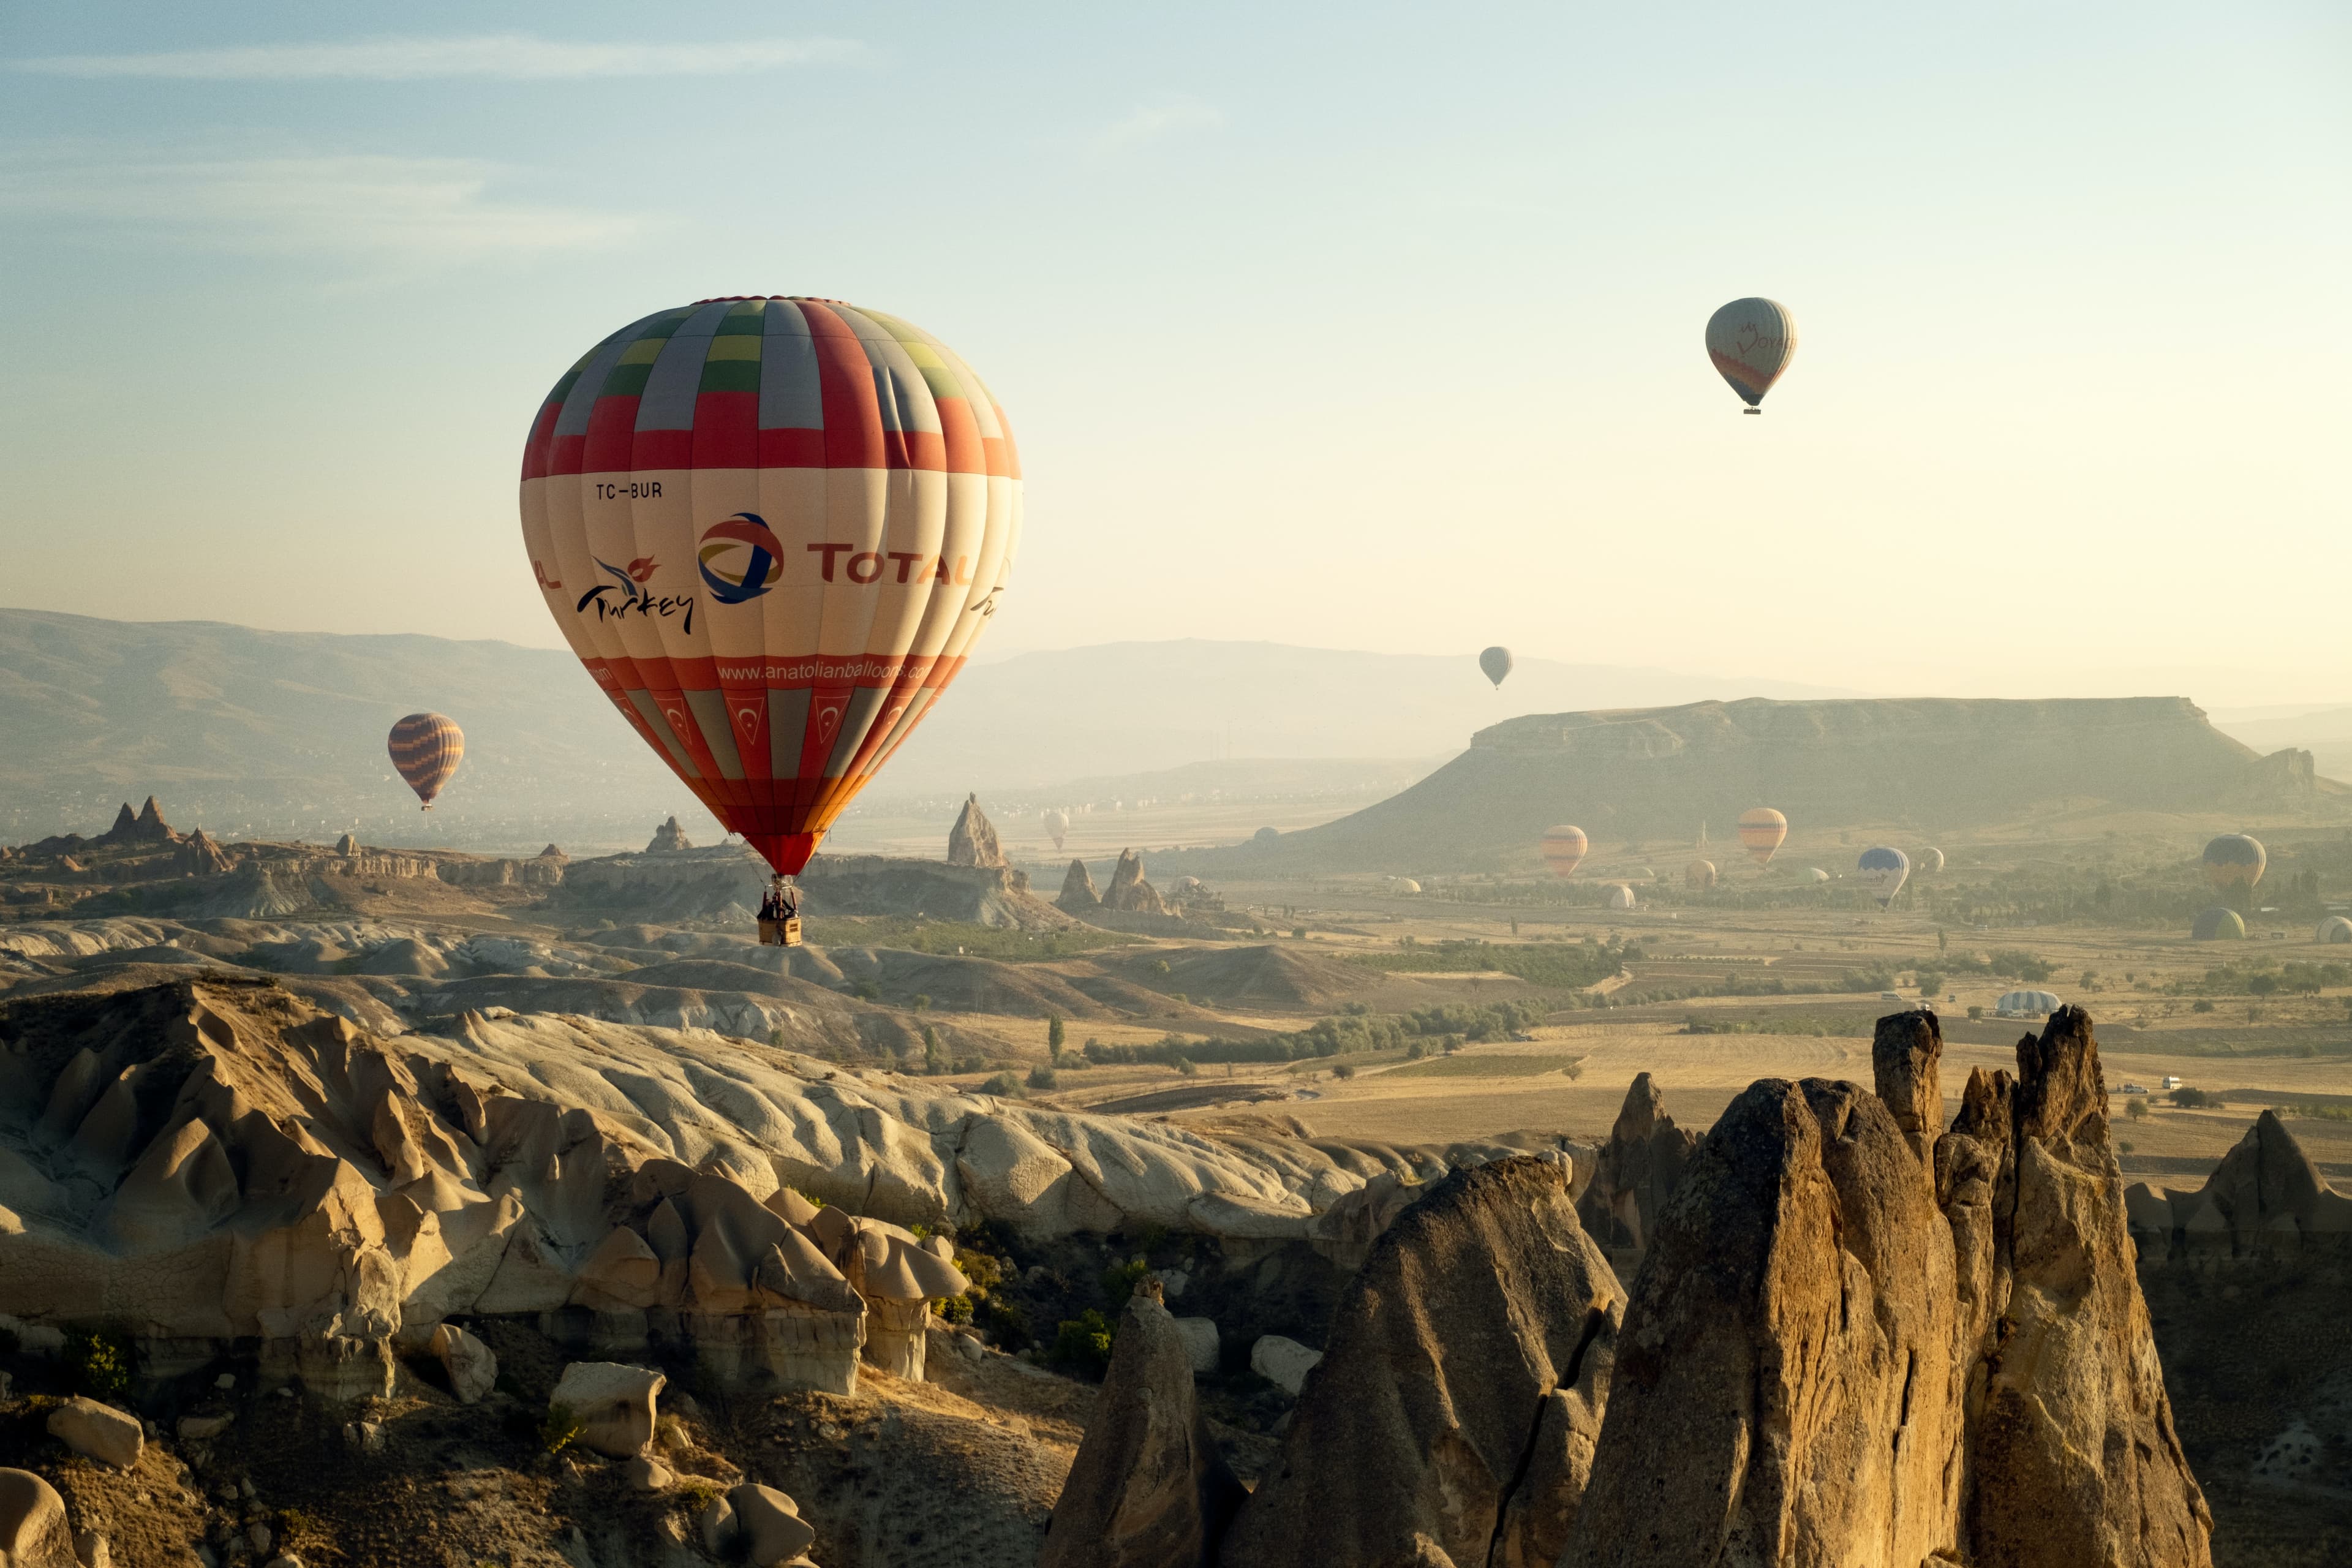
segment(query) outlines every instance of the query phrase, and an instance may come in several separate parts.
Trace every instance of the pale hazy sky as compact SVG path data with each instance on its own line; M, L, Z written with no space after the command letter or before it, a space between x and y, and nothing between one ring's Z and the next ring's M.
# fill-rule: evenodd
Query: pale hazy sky
M525 426L550 384L598 337L649 310L713 294L811 292L887 309L939 333L991 381L1023 445L1029 518L999 647L1192 635L1429 653L1507 642L1527 655L1762 675L1870 690L2021 695L2184 690L2211 705L2347 700L2347 404L2352 404L2352 14L2338 4L1886 5L14 5L0 10L0 602L110 616L556 641L520 547L513 491ZM1700 349L1708 312L1749 292L1789 305L1802 345L1762 418L1743 418Z

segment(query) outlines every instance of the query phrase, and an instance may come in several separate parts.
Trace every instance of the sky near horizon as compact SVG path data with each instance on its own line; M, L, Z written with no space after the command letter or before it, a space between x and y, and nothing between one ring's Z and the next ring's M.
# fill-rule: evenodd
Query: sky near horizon
M1028 520L995 650L1188 636L1431 654L1505 642L1527 657L1706 670L1885 692L2023 697L2182 691L2210 706L2352 700L2344 647L2352 248L2352 12L2322 4L2175 5L1283 6L409 5L394 14L236 0L205 8L106 3L0 10L1 603L124 619L214 619L289 630L411 631L558 646L520 544L514 489L525 427L550 384L599 337L649 310L717 294L805 292L886 309L938 333L990 381L1022 444ZM1699 343L1715 306L1753 293L1790 307L1801 346L1761 418L1744 418Z

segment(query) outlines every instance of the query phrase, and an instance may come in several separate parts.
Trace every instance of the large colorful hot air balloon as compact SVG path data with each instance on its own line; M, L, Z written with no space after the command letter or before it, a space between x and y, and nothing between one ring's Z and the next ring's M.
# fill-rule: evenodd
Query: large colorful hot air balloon
M387 750L395 770L419 797L425 810L429 810L438 793L455 773L464 754L464 739L460 728L451 720L436 712L417 712L400 719L391 729Z
M2223 906L2210 906L2198 912L2192 921L2191 940L2201 942L2220 940L2242 940L2247 935L2244 922L2237 911Z
M1542 857L1555 876L1564 879L1570 878L1588 852L1589 843L1586 834L1578 826L1557 826L1546 830L1541 842Z
M1787 837L1788 822L1784 815L1774 808L1759 806L1744 812L1738 819L1738 829L1741 843L1752 859L1760 867L1767 866Z
M1515 667L1513 657L1507 648L1500 646L1485 648L1478 657L1479 667L1497 689Z
M932 336L898 318L815 298L754 297L709 300L654 313L604 339L558 381L531 425L520 482L523 539L549 610L575 652L626 719L716 816L786 878L801 870L835 819L912 731L958 673L1005 590L1022 520L1020 466L1002 409L968 365Z
M1748 406L1743 413L1760 414L1759 402L1785 370L1796 346L1797 337L1793 321L1784 307L1768 299L1753 297L1734 300L1716 310L1706 327L1706 345L1711 363Z
M1057 851L1063 847L1069 826L1069 816L1066 810L1053 809L1044 814L1043 822Z
M2204 872L2210 884L2227 897L2249 891L2262 879L2266 865L2266 851L2259 842L2247 835L2232 834L2215 837L2206 846L2201 858Z
M1888 847L1874 847L1863 851L1857 861L1857 878L1883 909L1888 907L1907 879L1910 862L1903 851Z

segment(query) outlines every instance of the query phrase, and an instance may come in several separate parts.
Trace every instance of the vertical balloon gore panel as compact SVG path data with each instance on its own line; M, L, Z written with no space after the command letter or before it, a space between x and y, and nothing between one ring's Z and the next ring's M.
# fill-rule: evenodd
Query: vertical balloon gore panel
M575 653L624 714L721 821L787 873L800 869L831 823L952 682L1008 581L1020 518L1019 464L1001 409L961 358L908 322L831 301L765 296L702 301L646 316L591 349L558 383L533 420L526 447L520 507L525 546L545 603Z

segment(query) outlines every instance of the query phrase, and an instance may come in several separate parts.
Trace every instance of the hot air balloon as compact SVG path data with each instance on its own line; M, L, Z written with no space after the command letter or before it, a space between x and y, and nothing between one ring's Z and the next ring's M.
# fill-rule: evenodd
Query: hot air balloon
M454 773L464 755L464 739L460 728L451 720L436 712L417 712L400 719L391 729L387 750L396 772L415 791L426 811Z
M956 676L1005 591L1022 521L1020 463L1001 407L967 364L936 339L898 318L814 298L748 297L708 300L647 315L600 342L558 381L530 425L520 484L523 539L548 609L573 650L627 721L729 829L740 834L774 870L762 940L793 941L798 892L790 886L838 815L906 739Z
M1717 870L1712 862L1703 858L1696 858L1687 865L1684 875L1685 885L1696 891L1714 888L1717 879Z
M1629 910L1636 908L1636 896L1632 887L1622 883L1612 885L1606 899L1607 907L1612 910Z
M1806 874L1809 880L1824 883L1832 879L1831 875L1823 869L1819 868L1809 868Z
M2321 921L2315 929L2314 942L2323 945L2352 942L2352 920L2342 916L2330 916Z
M1875 847L1864 850L1857 861L1857 878L1883 909L1888 907L1906 881L1909 869L1909 859L1901 850L1888 847Z
M1787 310L1771 300L1751 297L1728 302L1715 312L1706 327L1706 345L1711 363L1747 405L1746 414L1760 414L1759 402L1785 370L1796 346L1796 329Z
M1945 856L1939 848L1930 847L1920 849L1916 863L1916 869L1923 875L1939 873L1945 867Z
M1479 667L1497 689L1515 667L1513 656L1507 647L1496 646L1485 648L1478 657Z
M1787 836L1789 824L1784 815L1774 808L1759 806L1744 812L1738 819L1738 829L1741 843L1752 859L1760 867L1767 867Z
M1057 851L1063 847L1069 826L1069 816L1066 810L1055 809L1044 814L1044 824Z
M2201 942L2219 940L2242 940L2246 935L2244 922L2237 911L2218 904L2200 910L2192 921L2191 940Z
M1589 842L1581 828L1572 826L1557 826L1545 831L1541 845L1542 857L1555 876L1564 879L1571 877L1588 851Z
M2217 837L2205 847L2201 860L2208 882L2231 902L2241 901L2261 879L2266 866L2266 853L2263 846L2250 836L2234 834Z

